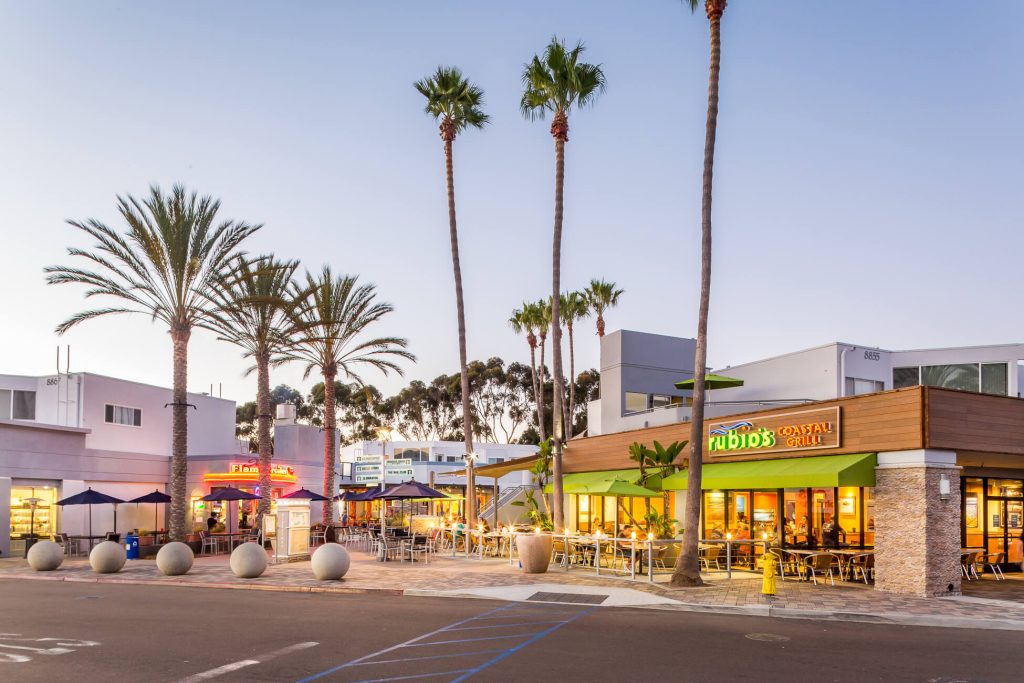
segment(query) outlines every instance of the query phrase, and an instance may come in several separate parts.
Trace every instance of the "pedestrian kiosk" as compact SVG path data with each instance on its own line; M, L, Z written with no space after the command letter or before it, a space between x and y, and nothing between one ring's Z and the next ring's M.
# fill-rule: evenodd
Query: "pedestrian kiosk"
M310 517L310 500L301 498L278 498L276 502L276 541L274 549L274 561L288 561L294 558L309 557Z

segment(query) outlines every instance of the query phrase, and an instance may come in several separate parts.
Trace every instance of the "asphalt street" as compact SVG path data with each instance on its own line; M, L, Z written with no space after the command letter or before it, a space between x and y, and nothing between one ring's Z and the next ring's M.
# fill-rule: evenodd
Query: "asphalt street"
M0 580L0 681L214 681L218 683L245 681L523 681L819 681L1014 682L1024 680L1024 636L1021 632L947 629L717 615L534 602L514 603L479 600L386 596L377 594L335 595L151 586Z

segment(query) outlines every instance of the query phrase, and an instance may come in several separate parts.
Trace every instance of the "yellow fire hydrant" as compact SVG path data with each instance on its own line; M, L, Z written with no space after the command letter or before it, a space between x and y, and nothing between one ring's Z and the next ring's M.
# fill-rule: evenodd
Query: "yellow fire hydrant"
M762 562L763 566L762 593L765 596L776 596L776 567L775 562L776 558L774 554L766 552L763 557Z

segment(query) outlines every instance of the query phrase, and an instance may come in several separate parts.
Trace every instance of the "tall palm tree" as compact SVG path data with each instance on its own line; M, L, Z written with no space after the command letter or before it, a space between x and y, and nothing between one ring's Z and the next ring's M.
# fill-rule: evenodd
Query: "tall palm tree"
M585 48L580 42L571 50L555 36L545 49L542 57L536 55L524 67L522 78L524 90L521 100L521 112L530 120L543 119L549 111L552 116L550 131L555 141L555 204L552 259L552 319L554 394L553 412L555 416L561 415L564 392L564 381L562 367L559 296L561 292L560 281L564 175L564 150L569 130L569 111L591 105L605 88L605 77L600 66L578 61ZM553 454L553 483L554 521L556 528L564 528L562 480L562 442L564 437L560 418L553 420L554 449Z
M590 314L590 308L584 293L577 291L572 291L561 296L560 309L564 319L568 335L569 363L570 368L568 381L569 385L569 402L567 414L565 420L565 434L570 440L573 436L573 417L575 413L575 386L576 382L574 358L574 323L584 319Z
M415 83L414 87L426 98L425 112L440 122L440 134L444 144L445 166L451 249L455 288L458 325L463 423L466 457L467 496L466 517L471 528L474 524L476 515L476 505L472 423L470 407L470 390L467 366L467 351L465 317L456 214L453 168L453 142L459 133L470 127L482 129L490 117L482 111L483 91L468 81L457 67L439 67L434 75Z
M173 349L170 537L182 541L189 531L186 527L187 497L187 368L189 339L194 328L209 328L214 307L207 295L229 272L243 240L261 227L230 220L217 221L220 201L188 192L178 184L166 195L156 186L151 186L148 197L139 200L130 195L117 198L117 208L127 228L121 233L95 219L68 222L98 241L93 251L69 247L68 254L92 262L87 267L51 266L45 269L48 284L74 283L89 286L86 297L107 296L117 300L109 306L79 312L56 327L58 335L85 321L110 314L140 313L167 326Z
M615 282L608 282L603 279L592 279L589 286L584 293L590 308L596 315L596 321L597 337L602 338L605 333L604 311L617 305L620 297L625 291L617 288Z
M385 374L391 371L404 374L395 359L415 360L415 356L406 350L407 340L396 337L363 338L368 328L394 310L391 304L376 301L376 290L372 284L358 285L358 276L336 275L326 265L317 276L307 272L304 285L293 284L294 314L295 324L301 331L275 364L289 360L295 360L305 363L305 378L315 369L322 375L325 389L335 387L335 380L339 373L363 386L363 380L357 371L362 365L375 368ZM334 391L327 389L324 398L324 494L329 500L323 503L323 521L325 525L333 522L335 487L337 413Z
M291 316L292 296L292 278L298 266L298 261L279 261L272 254L252 259L236 257L235 266L211 293L210 298L217 310L213 322L219 338L240 347L245 357L253 360L254 365L246 371L247 375L255 371L257 378L257 431L260 498L257 510L257 528L261 528L262 519L271 510L271 459L272 455L271 428L273 418L270 391L270 367L272 358L277 358L288 346L292 337L296 332Z
M515 309L509 322L515 332L520 335L525 331L528 345L530 349L530 358L532 385L537 409L538 433L543 430L542 403L541 389L539 385L536 360L538 318L536 304L524 302L522 309ZM545 440L542 435L541 440Z
M704 0L705 9L710 25L710 49L708 99L705 138L701 222L701 283L694 367L695 377L692 399L688 485L684 508L684 532L680 551L671 580L675 586L698 586L703 584L699 572L698 547L698 531L702 491L701 486L704 427L705 373L707 354L707 335L711 272L712 225L711 219L713 166L717 127L721 46L720 41L720 23L728 0ZM688 0L691 11L696 12L701 0Z

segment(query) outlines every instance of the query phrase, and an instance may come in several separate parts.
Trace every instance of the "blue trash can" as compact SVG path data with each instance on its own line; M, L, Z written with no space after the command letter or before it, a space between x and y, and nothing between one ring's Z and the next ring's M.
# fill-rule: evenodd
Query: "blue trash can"
M128 534L126 537L126 555L127 559L139 559L139 539L138 535L132 534Z

